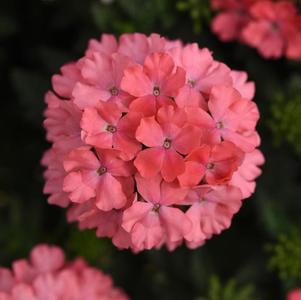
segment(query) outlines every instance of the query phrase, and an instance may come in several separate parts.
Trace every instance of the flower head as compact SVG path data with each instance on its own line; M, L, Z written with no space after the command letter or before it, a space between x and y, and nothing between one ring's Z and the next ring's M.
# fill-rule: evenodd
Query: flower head
M85 299L94 300L104 299L117 300L127 300L128 298L122 291L114 287L111 278L100 271L89 266L80 258L72 262L65 262L64 253L59 247L41 244L32 249L30 259L22 259L18 260L13 263L12 270L0 268L0 300L43 300L47 299L58 300L64 299L69 300Z
M164 245L171 251L185 242L189 248L195 248L230 226L233 215L239 211L242 200L254 192L256 178L260 173L259 167L263 162L262 154L257 149L261 141L255 127L260 115L253 99L255 90L254 83L248 82L246 73L232 70L224 64L215 60L208 49L200 49L197 44L182 45L180 41L169 41L155 33L148 37L137 33L122 35L118 42L113 36L105 35L98 41L92 39L84 57L62 68L62 74L53 76L54 93L49 91L46 96L45 126L48 140L54 144L41 161L47 169L45 173L46 182L44 192L50 194L49 203L68 208L68 221L78 222L81 229L96 229L97 237L110 237L115 246L121 249L130 248L135 252L147 249L157 249ZM30 278L33 274L25 263Z

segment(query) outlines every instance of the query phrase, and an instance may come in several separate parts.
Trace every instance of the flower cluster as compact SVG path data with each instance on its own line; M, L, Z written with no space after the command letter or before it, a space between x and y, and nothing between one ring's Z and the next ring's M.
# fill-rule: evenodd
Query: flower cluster
M111 278L95 268L89 267L80 257L72 262L65 262L64 254L62 250L56 246L38 245L31 252L30 259L21 259L14 262L11 270L4 268L0 268L0 300L81 300L85 299L94 300L127 300L128 298L121 290L114 288Z
M137 34L123 34L118 41L111 35L103 35L100 41L91 39L85 56L77 61L63 66L60 75L54 75L52 80L54 92L48 92L46 96L45 126L48 140L53 143L52 147L45 155L42 162L47 168L45 172L46 182L44 192L50 194L49 203L68 208L68 221L78 221L80 229L95 228L98 237L109 237L118 248L130 248L136 252L146 249L159 248L164 244L171 250L184 242L191 248L198 247L214 235L229 227L233 216L239 210L242 200L250 196L255 188L255 179L261 172L258 166L263 163L263 155L256 148L261 143L255 127L259 117L257 106L252 100L254 93L254 84L247 81L246 73L231 70L224 64L214 60L208 49L200 49L197 44L182 45L181 41L169 41L156 34L149 36Z
M212 25L212 29L219 37L223 41L240 40L241 42L257 49L262 56L266 58L278 58L285 56L290 59L301 59L301 16L298 12L296 5L291 0L280 0L276 1L266 0L211 0L212 8L221 12L213 19Z
M293 290L290 292L289 293L287 297L287 300L301 300L301 289L297 289Z

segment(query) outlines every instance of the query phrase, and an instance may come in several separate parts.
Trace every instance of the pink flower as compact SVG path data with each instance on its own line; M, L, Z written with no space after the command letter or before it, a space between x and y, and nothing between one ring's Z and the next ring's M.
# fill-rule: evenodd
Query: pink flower
M301 289L297 289L290 291L287 297L287 300L301 300Z
M130 113L123 116L122 110L114 103L103 103L99 102L95 108L86 108L82 116L81 124L83 140L88 144L103 149L111 149L113 148L120 151L124 160L131 160L140 151L141 145L135 138L135 131L139 124L141 119L140 113Z
M101 101L111 101L116 103L126 111L130 98L127 94L120 90L120 83L123 76L124 69L128 67L132 62L125 56L116 53L109 56L99 52L94 52L92 58L87 58L83 59L81 71L82 76L85 80L86 83L78 82L74 88L72 94L74 98L74 103L81 109L94 106ZM106 73L106 77L102 75Z
M65 171L69 174L64 178L63 190L68 193L71 201L77 203L82 203L92 198L96 197L96 205L100 210L108 211L114 208L118 209L122 207L126 204L127 200L124 190L125 186L122 185L125 184L127 188L131 188L129 184L123 181L122 177L129 177L132 171L131 170L130 165L120 159L117 152L96 150L95 154L87 148L80 148L72 151L64 161L64 165Z
M255 92L255 86L254 82L247 82L248 76L247 78L247 73L242 71L231 71L231 75L230 73L233 83L233 87L240 93L242 97L246 99L251 100L254 98Z
M186 114L182 109L175 110L173 106L164 106L158 110L157 118L151 117L143 118L136 132L136 137L144 146L149 147L138 154L134 163L139 172L143 177L150 178L161 172L162 176L166 181L171 182L179 175L184 172L184 161L181 154L186 155L194 148L199 145L199 132L196 127L189 125L185 126L186 120Z
M164 104L173 104L172 99L176 97L180 88L183 86L185 79L185 73L183 69L175 66L172 58L167 53L152 53L146 58L143 66L137 64L125 70L125 73L121 83L121 88L136 98L130 105L131 110L142 112L147 116L155 114L156 110Z
M232 142L246 152L253 151L255 147L259 145L259 138L255 130L256 124L259 118L258 110L254 102L242 98L240 94L234 89L229 87L215 87L212 91L208 104L210 112L213 118L214 126L212 123L211 125L214 131L224 140L230 141Z
M144 63L146 57L150 54L156 52L164 52L165 48L169 47L170 43L159 35L154 33L147 37L143 34L139 33L129 34L125 34L121 35L120 39L120 43L118 51L124 55L128 56L132 60L137 63L142 64Z
M46 167L44 192L49 194L48 203L68 208L67 218L69 222L77 222L80 229L95 229L97 237L109 237L118 249L132 249L135 253L145 249L158 249L165 245L170 252L185 242L191 248L199 246L216 234L229 227L233 216L238 211L242 199L249 197L255 190L255 178L261 174L260 166L264 160L260 151L256 148L261 142L255 127L260 116L257 107L253 100L255 92L254 82L249 82L246 72L233 71L224 64L215 60L208 49L200 49L197 44L183 45L180 40L170 41L157 34L147 36L136 33L122 35L118 41L112 35L104 35L98 40L91 40L85 55L76 62L63 66L60 75L55 75L52 80L54 91L46 94L45 126L48 140L52 143L51 149L45 153L41 163ZM80 295L76 278L61 274L60 280L47 274L36 283L35 290L26 286L19 286L18 290L29 299L35 299L38 291L56 290L58 294L48 296L74 299L72 291L67 294L62 286L69 284ZM24 259L14 265L15 278L25 283L32 282L37 273L37 268ZM239 9L240 5L237 0L215 1L216 7L222 9ZM291 55L295 55L299 49L291 48ZM253 0L242 2L249 7ZM200 203L200 195L207 200ZM295 34L291 31L291 40Z
M47 131L47 139L52 142L56 143L61 152L63 148L65 153L66 152L70 151L72 148L82 146L83 144L81 140L80 135L81 130L79 124L81 117L81 112L78 108L72 101L68 100L62 101L60 98L56 97L54 93L48 92L45 97L45 101L48 106L44 113L45 117L44 125Z
M54 75L52 78L52 83L54 91L61 97L69 99L72 97L72 92L75 85L78 81L84 81L81 75L79 63L70 63L65 65L61 68L61 75Z
M221 40L226 42L238 39L241 39L241 31L248 23L251 19L249 12L249 9L252 3L253 3L259 0L211 0L212 5L213 9L223 9L213 20L212 25L211 23L212 30Z
M152 248L159 244L165 237L173 243L182 239L184 235L188 233L191 225L189 221L181 210L171 206L174 204L180 204L183 200L187 192L185 189L181 189L175 184L170 184L162 181L162 177L158 175L150 179L146 179L136 174L137 189L142 198L141 200L135 202L124 212L122 226L126 231L131 233L133 245L139 250Z
M232 177L234 170L235 172L243 160L243 152L237 147L233 143L225 141L212 147L205 144L193 150L185 159L185 172L177 177L181 185L193 187L199 185L202 180L211 185L217 185L229 182Z
M177 103L180 107L184 105L195 106L194 104L189 103L183 103L182 97L187 97L187 93L191 93L190 98L196 98L201 97L196 103L200 102L200 106L204 108L204 100L200 94L200 92L207 96L213 86L222 84L224 85L231 84L232 80L230 74L230 69L224 64L214 60L211 53L208 49L200 49L196 43L184 46L183 48L172 48L169 52L175 61L177 65L181 66L186 72L186 85L181 90L177 99Z
M127 300L128 298L122 291L114 287L111 278L100 271L89 266L80 258L73 262L66 262L64 258L64 254L62 250L56 246L38 245L32 251L29 259L24 259L14 262L12 271L5 269L0 269L0 300L73 300L82 299L97 300L101 299L116 300ZM31 277L28 276L28 270L31 270Z
M107 34L102 34L100 38L100 40L92 39L89 42L88 48L86 52L86 56L91 57L92 57L94 52L99 52L108 55L117 52L118 44L116 39L113 35Z
M231 186L221 186L213 188L205 185L197 187L188 194L186 200L193 204L186 213L192 223L192 230L185 236L188 246L192 248L195 248L203 244L205 240L211 238L213 234L220 234L222 230L229 229L233 215L240 209L241 203L241 193L238 188Z
M289 39L293 38L293 32L295 29L295 20L297 16L296 8L292 2L283 0L285 1L274 2L270 1L260 1L253 5L250 12L253 19L243 31L243 37L246 43L251 46L257 48L261 55L267 58L278 58L285 54L288 49L288 44L290 44L289 51L295 52L291 49L300 46L294 46ZM292 35L288 35L290 32Z
M43 166L47 167L47 169L44 173L44 177L46 181L43 191L46 194L50 194L48 201L49 204L57 205L63 207L67 207L70 201L68 197L68 194L63 191L63 181L66 174L63 166L63 162L65 155L54 148L52 148L45 153L41 162Z
M262 172L260 166L264 164L265 160L262 154L259 150L256 149L252 152L245 154L245 158L243 162L236 172L234 173L230 182L231 185L238 187L241 191L244 199L250 197L254 193L256 185L255 179L260 176Z

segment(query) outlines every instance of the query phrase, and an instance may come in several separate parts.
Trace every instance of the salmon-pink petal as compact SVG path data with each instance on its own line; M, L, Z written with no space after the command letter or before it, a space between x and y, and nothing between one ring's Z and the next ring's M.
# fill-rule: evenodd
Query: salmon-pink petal
M157 115L156 117L158 121L160 124L165 126L169 124L171 124L171 126L183 127L187 120L187 118L186 113L184 109L178 109L173 105L164 105L157 111Z
M82 134L82 138L85 142L86 144L94 146L100 148L104 149L108 149L112 148L113 144L113 134L112 134L108 132L101 132L99 133L94 135Z
M135 224L146 217L150 212L153 206L153 204L149 204L151 203L136 201L138 202L133 203L132 206L131 206L124 211L122 219L122 226L127 232L131 232L132 229Z
M175 100L177 104L180 108L189 107L193 107L197 109L198 110L200 106L203 110L207 109L207 104L204 98L201 93L190 87L189 85L186 85L180 89L178 94ZM195 115L195 110L194 113Z
M145 58L149 50L149 46L147 38L144 34L138 33L131 34L125 33L127 34L122 34L120 38L120 43L119 47L118 52L123 54L129 57L134 61L138 63L143 64Z
M246 23L247 23L249 18L248 15L244 14L240 14L235 11L228 11L218 14L213 20L211 26L213 32L218 35L219 38L223 41L232 41L239 38L240 36L241 30Z
M68 198L73 202L77 203L81 203L86 201L94 197L95 195L95 190L83 182L82 176L80 172L70 172L65 178L63 184L63 191L69 193Z
M253 131L249 132L244 133L246 134L241 134L227 130L223 130L221 134L224 140L225 140L229 141L233 143L244 151L247 152L252 152L260 143L260 138L257 132Z
M161 185L161 197L160 204L169 206L170 205L182 204L183 201L187 194L188 190L185 188L180 187L178 183L174 182L172 183L168 183L164 181L163 181Z
M225 86L221 86L219 87L214 87L211 92L211 94L208 105L210 111L212 115L215 120L218 120L223 117L227 110L230 106L232 104L236 101L241 99L241 97L238 91L231 87Z
M204 93L208 94L214 86L225 85L231 85L232 83L232 79L230 75L231 70L224 64L219 62L214 61L216 62L213 62L209 69L207 73L202 76L204 77L200 79L198 85L199 90Z
M131 235L127 232L126 232L120 225L117 230L112 239L112 243L119 249L127 249L132 246L131 237ZM120 291L118 289L117 292L119 296ZM128 298L127 298L123 300L128 300Z
M100 133L105 132L106 128L108 124L99 114L96 108L86 108L83 113L82 118L80 123L82 130L83 130L90 135L95 135Z
M199 203L195 203L187 210L186 215L189 219L190 220L192 225L191 229L185 236L186 240L191 242L198 243L203 241L207 238L203 231L201 230L200 221L201 217L202 219L201 210L201 204Z
M205 165L208 163L211 152L211 147L207 145L203 145L195 149L186 157L186 161L195 161L203 165Z
M102 34L101 38L100 40L92 39L89 41L87 53L86 53L89 57L88 53L92 52L93 53L97 51L98 52L104 53L108 55L112 53L117 51L118 45L115 36L108 34Z
M129 112L119 120L118 125L118 129L117 127L118 132L122 133L122 134L132 138L135 138L136 131L140 123L143 116L143 114L138 112Z
M149 149L145 149L138 153L134 163L135 166L142 177L149 178L153 177L159 173L162 167L164 156L164 150L161 148L151 148Z
M62 75L54 75L52 78L52 82L53 88L56 93L62 97L69 98L71 98L73 89L76 83L76 82L81 80L81 76L79 68L74 63L70 63L65 65L61 68L61 71Z
M161 241L164 233L157 213L155 212L149 212L143 220L143 221L135 224L131 232L131 240L135 248L141 250L147 249L148 251L152 248L157 246Z
M64 168L66 172L68 172L81 169L94 170L98 168L100 163L99 162L97 158L89 149L83 148L77 148L79 149L72 150L69 154L64 160Z
M35 295L35 293L32 287L28 285L21 283L17 285L16 285L12 291L12 298L10 299L17 300L38 300L38 299Z
M156 113L157 106L155 97L151 95L152 96L146 96L141 98L137 98L131 102L130 106L129 108L131 112L141 113L144 117L149 117L155 115Z
M209 69L213 62L213 58L211 52L207 49L200 49L197 43L193 43L193 44L186 45L183 49L182 58L182 63L184 68L187 69L187 81L191 81L193 82L199 80Z
M172 59L168 54L164 53L160 53L156 52L157 53L153 53L146 57L144 64L144 71L153 83L160 86L160 83L164 81L172 72L174 68L174 63ZM181 76L180 73L179 76Z
M293 289L295 290L291 290L287 296L287 300L297 300L301 299L301 289Z
M137 189L139 193L146 201L151 202L155 204L159 202L160 202L161 196L161 187L162 177L159 175L149 178L144 178L140 175L138 173L135 177L137 185Z
M178 175L182 174L185 170L185 165L183 157L174 150L173 149L169 149L165 151L165 153L162 167L161 174L165 181L170 182L174 181Z
M136 131L136 137L138 141L149 147L151 147L162 146L164 142L164 137L162 129L160 125L155 119L155 117L148 117L142 119Z
M15 280L13 275L11 271L8 269L0 267L0 292L10 292L13 286L14 286Z
M104 90L108 89L114 81L112 71L112 62L110 57L106 55L99 52L93 52L92 58L88 58L84 59L82 69L82 75L89 83L97 86Z
M200 108L194 107L186 107L185 109L187 116L187 122L198 127L202 129L204 128L208 129L212 129L215 128L215 122L209 113Z
M132 160L141 149L141 144L136 140L118 132L116 132L113 137L113 148L121 151L121 155L124 160Z
M193 187L199 184L203 178L205 173L205 169L204 165L194 161L188 161L186 162L185 163L185 172L178 176L178 179L181 186L186 187Z
M101 210L105 211L109 211L113 209L119 209L125 206L127 199L123 190L122 187L121 183L115 177L108 173L107 173L103 175L102 176L96 191L96 206Z
M27 283L31 283L37 274L37 270L30 264L28 260L24 259L21 259L14 262L12 268L13 266L13 271L16 279L18 280L16 281ZM0 289L1 291L1 287Z
M97 105L100 101L107 101L111 96L110 92L108 91L103 91L95 87L91 86L78 82L77 82L73 90L72 95L74 98L74 103L81 109L83 109L87 107L93 107Z
M116 232L117 232L118 228L118 220L119 214L114 210L110 211L106 211L108 212L103 211L99 211L98 215L97 213L96 216L97 220L98 218L97 225L97 230L96 235L99 237L113 237Z
M159 212L160 219L163 224L164 224L168 238L170 241L175 242L180 240L191 230L191 226L192 226L191 222L188 218L180 209L171 207L161 206Z
M106 122L111 125L117 126L119 121L122 116L122 110L118 105L117 103L110 101L108 102L99 102L97 106L97 109L99 113Z
M256 104L253 102L246 99L240 99L242 100L238 101L231 106L231 110L236 114L238 115L237 130L240 131L250 131L255 130L256 125L259 119L259 112Z
M162 94L163 94L170 97L176 97L178 93L179 89L183 87L185 83L185 79L186 75L184 69L177 67L176 72L169 77L163 84L161 87L161 90Z
M180 153L183 154L187 154L195 148L200 145L200 140L201 134L200 130L196 127L194 126L188 125L183 128L172 142L173 147Z
M231 71L231 77L233 81L233 85L235 89L239 91L242 97L249 100L253 99L255 94L255 86L254 82L247 82L247 74L246 72L238 71Z
M147 95L151 95L153 92L153 86L149 78L144 72L143 67L139 65L135 65L127 68L124 72L124 76L120 84L122 89L131 95L137 97L142 97Z
M31 253L30 258L32 264L34 268L40 272L50 272L59 270L64 264L64 260L65 260L63 251L58 247L54 246L43 245L39 245L34 248Z

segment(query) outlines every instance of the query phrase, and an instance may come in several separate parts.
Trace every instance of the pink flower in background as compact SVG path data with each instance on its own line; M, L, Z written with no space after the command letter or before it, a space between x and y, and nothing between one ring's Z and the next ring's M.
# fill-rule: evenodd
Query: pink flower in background
M53 75L53 91L46 94L45 126L48 140L52 143L52 148L45 153L42 163L46 168L44 193L50 194L49 203L68 208L68 222L78 222L80 229L96 229L97 237L109 237L115 246L121 249L129 248L136 252L146 249L157 249L165 245L171 251L183 243L192 248L198 247L213 236L230 227L232 218L238 211L243 200L254 192L256 178L261 172L259 167L264 161L262 154L257 148L261 142L255 127L260 116L254 100L255 88L254 83L248 81L246 72L233 71L224 64L215 60L208 49L200 49L197 44L184 45L179 41L170 41L156 34L149 36L137 33L122 35L119 40L110 35L103 35L100 40L91 40L85 56L76 62L62 67L60 75ZM24 277L20 270L26 269L27 278L35 277L35 272L29 264L24 261L17 266L19 278ZM55 285L53 278L48 278L46 284ZM21 286L22 293L30 295L30 291ZM45 282L38 282L41 290L45 289ZM7 276L7 286L13 284Z
M287 300L301 300L301 289L297 289L293 290L290 292L289 293L287 297Z
M123 291L113 287L113 283L111 278L100 271L87 265L80 257L72 262L66 262L63 251L58 246L38 245L31 252L30 259L22 259L18 260L13 263L12 270L0 268L0 299L3 300L62 300L76 300L81 299L98 300L102 299L113 300L127 300L128 298Z
M213 31L223 41L241 40L239 41L257 49L262 56L266 58L278 58L285 56L290 59L301 59L301 17L295 5L292 1L284 0L273 1L269 0L211 0L212 8L220 12L213 19L211 26Z
M249 9L252 3L253 3L259 0L212 0L212 8L216 10L223 10L213 20L211 26L214 33L218 35L221 40L226 42L238 39L241 39L241 30L247 25L250 20Z
M286 54L290 40L291 35L287 34L295 30L295 20L297 16L297 12L293 3L289 1L281 1L277 2L265 1L260 1L250 8L250 13L253 19L245 28L242 32L245 42L249 45L258 49L261 55L267 58L278 58ZM299 46L297 45L293 47Z

